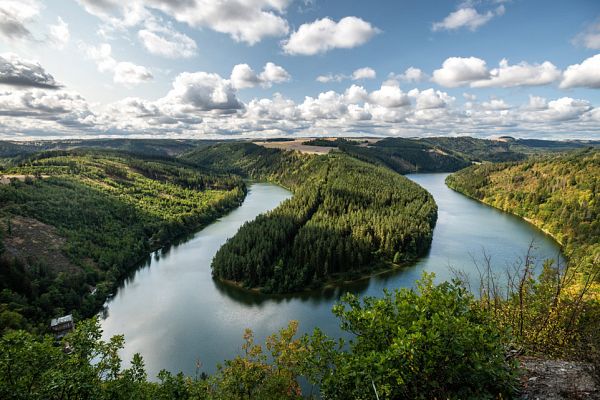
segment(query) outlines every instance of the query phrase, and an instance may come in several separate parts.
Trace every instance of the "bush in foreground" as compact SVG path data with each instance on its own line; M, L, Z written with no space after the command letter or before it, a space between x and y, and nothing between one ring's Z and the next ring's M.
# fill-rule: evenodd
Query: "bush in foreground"
M343 329L353 333L355 337L343 351L317 332L313 335L313 344L321 343L313 354L326 356L316 359L330 358L332 368L320 378L322 397L328 399L373 399L376 390L380 399L463 399L508 398L514 394L516 387L516 364L507 361L505 344L508 334L493 323L486 312L477 307L472 295L465 290L459 282L433 284L432 275L425 275L417 285L416 290L402 289L384 293L383 298L367 297L361 300L353 295L346 295L342 303L334 307L334 313L340 318Z
M334 314L340 318L342 329L354 333L355 338L348 343L328 338L319 330L296 339L297 323L293 320L288 327L269 337L264 347L254 343L251 331L245 332L241 355L225 362L212 377L202 374L193 378L161 371L158 382L147 381L142 358L136 354L129 369L122 369L118 351L124 344L123 337L117 336L106 342L102 341L97 320L83 321L75 332L64 339L71 351L67 353L49 337L41 338L22 331L7 332L0 340L0 398L9 399L297 399L302 397L299 382L301 377L321 387L321 397L325 399L374 399L376 390L380 399L508 398L514 393L516 381L516 366L505 359L506 332L496 327L486 312L477 306L472 296L457 282L433 285L432 276L426 275L417 285L416 290L403 289L384 293L383 298L347 296L334 309Z

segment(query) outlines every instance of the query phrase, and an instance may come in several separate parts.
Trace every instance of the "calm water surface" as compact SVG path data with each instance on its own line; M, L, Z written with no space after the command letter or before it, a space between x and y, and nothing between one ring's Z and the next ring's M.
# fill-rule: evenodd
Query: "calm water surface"
M535 240L538 259L557 258L559 246L540 231L519 219L474 201L447 188L443 182L447 174L414 174L407 176L432 193L440 209L430 253L413 266L391 273L382 275L341 288L297 296L273 298L249 293L215 283L211 277L210 263L215 253L228 238L234 235L242 224L275 207L291 195L288 191L272 184L253 184L242 206L194 235L182 244L155 253L148 262L127 280L107 305L102 322L105 338L117 334L125 334L126 346L121 356L128 361L138 351L144 358L149 376L154 377L161 368L194 376L198 359L202 364L202 371L214 372L216 364L239 353L244 329L248 327L253 329L259 342L292 319L300 320L300 331L307 332L318 326L330 335L339 335L338 322L329 310L343 292L350 291L364 295L380 295L383 288L411 287L424 271L435 272L438 281L452 278L451 267L475 274L474 260L481 262L484 251L491 256L494 267L500 270L524 255L531 240Z

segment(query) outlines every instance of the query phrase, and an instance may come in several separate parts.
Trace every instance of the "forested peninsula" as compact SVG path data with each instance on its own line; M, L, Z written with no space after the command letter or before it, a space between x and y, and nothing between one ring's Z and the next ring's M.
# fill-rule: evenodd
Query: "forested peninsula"
M286 293L319 287L333 280L355 279L376 269L389 268L414 260L426 252L430 245L437 215L437 208L431 195L418 185L386 168L361 161L339 152L321 156L304 155L264 148L248 143L223 145L205 148L186 156L186 160L203 166L216 164L227 171L240 173L253 178L270 180L288 187L294 192L294 196L272 211L243 226L217 253L212 264L213 274L216 278L237 283L248 288L256 288L268 293Z
M79 148L76 142L23 144L1 143L0 228L2 235L0 275L0 398L180 399L299 399L315 393L303 393L300 381L316 385L322 399L373 398L374 388L382 398L517 398L520 388L519 356L584 360L593 372L600 370L598 280L598 226L599 152L580 143L515 140L488 141L470 138L431 138L419 140L383 140L379 142L329 141L335 150L320 156L258 146L250 142L138 141L128 140L109 142L110 150ZM453 169L479 162L448 177L447 185L471 197L528 219L560 240L570 259L566 266L547 260L537 275L528 256L511 271L512 281L503 287L483 269L479 292L471 292L461 279L434 285L432 275L424 275L414 288L388 290L380 297L345 295L332 310L351 340L329 337L319 330L298 337L297 321L267 338L264 346L257 344L251 331L247 329L239 356L226 361L210 376L202 372L200 363L195 377L161 371L156 380L148 379L142 357L136 353L125 368L118 352L125 345L122 335L103 341L98 319L83 319L97 311L103 301L149 252L201 227L241 203L249 179L274 182L293 191L293 198L245 225L219 252L213 263L214 276L250 288L276 293L302 290L409 262L427 250L435 222L436 206L429 193L397 172ZM61 341L46 333L48 318L72 311L77 318L77 328ZM550 152L575 149L579 151L549 156Z
M396 173L420 171L453 171L475 162L503 159L518 160L546 153L584 147L582 143L520 140L509 138L493 141L470 138L443 138L411 139L390 138L379 140L312 140L311 145L327 145L335 149L330 154L318 156L260 146L244 141L144 140L118 139L114 140L25 142L0 142L0 161L3 183L0 187L1 268L0 321L2 328L45 329L49 317L73 312L78 318L93 315L121 282L150 252L205 225L239 204L246 194L245 178L273 182L294 191L294 197L277 209L245 225L220 251L214 262L214 277L268 293L283 293L312 289L328 283L353 279L411 262L428 250L436 214L434 201L425 191ZM465 171L485 171L506 166L488 163Z

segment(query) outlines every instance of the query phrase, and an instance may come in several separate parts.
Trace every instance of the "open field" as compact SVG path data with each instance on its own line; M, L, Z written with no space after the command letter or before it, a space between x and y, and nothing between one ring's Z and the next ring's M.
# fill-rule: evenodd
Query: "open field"
M38 177L32 176L34 175L14 174L3 174L1 175L0 176L0 185L6 185L11 183L11 180L17 180L22 182L26 180L28 178L33 179L31 180L36 179L40 177L45 178L49 177L47 175L43 175Z
M302 138L286 141L254 141L253 143L264 147L281 149L286 150L294 150L308 154L327 154L336 148L334 147L307 145L303 143L315 139L314 138L306 138ZM380 140L380 138L344 138L350 140L359 140L365 143L361 143L360 146L365 147ZM320 139L333 141L339 137L332 137L330 138L320 138Z
M258 145L268 148L274 148L286 150L295 150L303 153L310 154L327 154L335 148L333 147L315 146L305 145L302 143L311 139L303 138L290 141L273 142L265 141L260 141L252 142Z

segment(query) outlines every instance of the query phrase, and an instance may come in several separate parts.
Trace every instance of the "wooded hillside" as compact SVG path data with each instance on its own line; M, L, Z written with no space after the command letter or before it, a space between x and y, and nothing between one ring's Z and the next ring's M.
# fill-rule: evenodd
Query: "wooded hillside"
M226 211L238 205L245 195L245 186L238 177L203 172L171 162L123 156L109 152L75 151L36 155L16 166L3 171L6 184L0 185L0 233L2 240L0 263L0 329L26 327L29 322L45 326L50 317L73 312L79 317L88 317L94 314L124 276L154 249L215 219Z
M490 205L523 217L553 236L564 245L567 253L586 258L600 260L600 150L591 148L558 156L533 159L522 163L494 164L483 164L465 169L448 177L447 182L450 187Z

